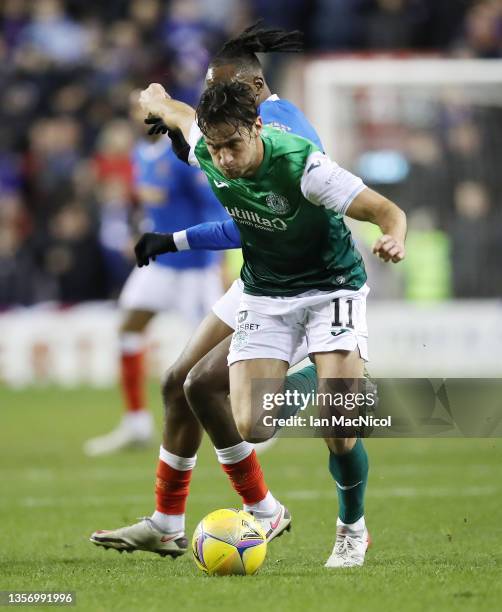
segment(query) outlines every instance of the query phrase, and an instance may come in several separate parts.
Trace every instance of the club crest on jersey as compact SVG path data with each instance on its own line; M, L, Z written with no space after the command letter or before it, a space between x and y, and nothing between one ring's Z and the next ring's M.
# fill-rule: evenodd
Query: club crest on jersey
M287 214L290 210L290 204L287 198L281 195L273 193L271 193L266 196L266 204L271 210L277 214Z

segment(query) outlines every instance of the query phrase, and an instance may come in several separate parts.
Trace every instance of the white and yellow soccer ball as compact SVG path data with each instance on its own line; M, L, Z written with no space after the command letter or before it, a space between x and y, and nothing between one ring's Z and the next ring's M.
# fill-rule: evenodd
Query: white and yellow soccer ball
M242 510L229 508L217 510L212 512L202 519L196 528L192 538L192 551L196 565L204 572L210 575L252 575L263 565L267 548L266 536L261 526L252 515Z

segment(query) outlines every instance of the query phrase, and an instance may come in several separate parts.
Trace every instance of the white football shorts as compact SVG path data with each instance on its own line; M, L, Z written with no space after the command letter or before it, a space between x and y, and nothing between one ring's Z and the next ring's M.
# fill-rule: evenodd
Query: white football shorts
M185 269L181 270L151 262L148 266L140 268L135 267L129 276L121 292L119 299L119 306L125 310L143 310L152 312L175 311L188 320L191 324L198 324L220 297L222 293L222 288L219 265L202 268Z
M310 291L294 297L262 297L243 294L237 312L237 319L228 357L228 365L243 360L259 358L276 358L287 362L292 366L301 355L301 349L306 354L337 351L353 351L357 348L363 360L368 361L368 334L366 318L366 298L369 292L368 286L364 285L361 289L354 291L343 290L331 292Z

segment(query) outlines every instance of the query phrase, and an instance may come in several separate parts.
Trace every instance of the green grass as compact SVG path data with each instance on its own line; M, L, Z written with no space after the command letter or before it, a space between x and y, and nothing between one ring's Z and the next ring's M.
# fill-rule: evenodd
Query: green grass
M118 417L118 391L81 389L70 391L50 388L16 392L0 389L0 590L71 590L77 593L77 610L262 610L300 611L315 610L482 610L499 608L502 595L502 531L500 519L502 446L499 440L448 439L424 440L368 440L371 470L366 515L374 542L363 568L330 572L322 567L332 547L336 515L335 490L327 469L327 454L320 440L282 440L261 458L269 487L291 510L294 522L292 532L270 545L263 569L255 577L209 578L199 573L189 554L175 561L143 553L124 555L94 547L86 538L95 529L123 526L153 511L153 486L157 449L135 452L99 459L87 459L81 451L84 439L111 429ZM210 510L239 503L206 443L199 455L188 507L188 532ZM152 401L160 418L156 386L152 386Z

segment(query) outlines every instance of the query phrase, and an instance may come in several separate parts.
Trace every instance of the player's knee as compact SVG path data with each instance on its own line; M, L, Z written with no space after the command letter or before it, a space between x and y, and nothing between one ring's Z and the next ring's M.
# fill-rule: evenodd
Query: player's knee
M199 368L195 367L190 370L185 380L183 387L186 398L192 410L202 423L204 420L206 408L209 404L207 400L209 395L213 393L213 391L210 378L207 373Z
M164 376L161 387L162 395L165 408L166 407L181 397L183 397L184 392L183 387L186 375L186 370L175 363L167 370Z
M235 419L236 426L240 436L245 441L251 443L257 443L266 441L268 438L266 432L260 431L257 427L255 422L251 419L246 416L241 417L237 416Z

